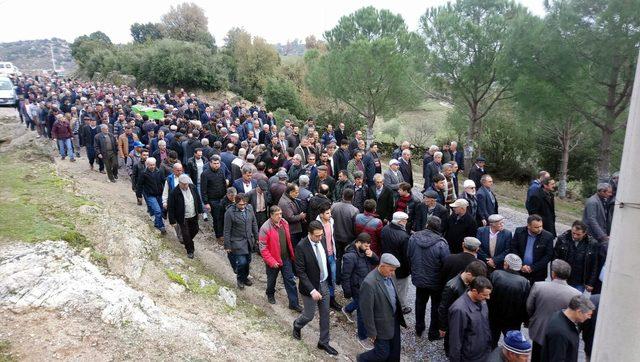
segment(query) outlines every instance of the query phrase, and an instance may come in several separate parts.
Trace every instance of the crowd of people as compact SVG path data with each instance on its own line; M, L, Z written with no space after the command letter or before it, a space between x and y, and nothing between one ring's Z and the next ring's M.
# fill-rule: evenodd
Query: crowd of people
M402 343L400 327L408 327L403 316L415 312L415 334L431 341L444 339L444 350L451 361L577 361L580 330L589 357L595 321L589 319L596 308L609 239L617 179L598 185L598 192L587 200L583 220L576 220L567 232L555 234L554 178L543 170L527 191L526 208L529 214L526 225L507 231L484 157L477 157L471 169L465 174L463 156L456 142L429 147L422 158L423 189L414 184L414 147L406 141L394 151L386 165L375 141L367 147L361 130L348 135L342 122L320 128L311 117L301 124L279 119L259 105L249 105L244 101L210 103L183 90L174 93L59 78L23 77L14 79L20 99L18 112L27 129L56 142L61 160L87 162L87 172L103 172L109 181L130 188L138 205L144 205L158 231L165 236L169 222L190 259L195 257L194 237L200 232L200 223L211 223L213 232L204 238L225 248L239 290L252 285L251 259L259 256L264 262L267 284L265 292L268 303L275 304L277 278L281 275L290 309L299 314L292 327L293 338L301 339L302 329L319 314L320 334L317 347L332 355L339 354L330 344L330 309L342 313L347 322L356 324L357 341L363 348L358 361L399 361ZM133 110L136 104L162 111L159 120ZM407 295L410 283L416 288L415 304L409 304ZM425 318L427 302L431 301L430 318ZM528 326L530 340L521 331Z

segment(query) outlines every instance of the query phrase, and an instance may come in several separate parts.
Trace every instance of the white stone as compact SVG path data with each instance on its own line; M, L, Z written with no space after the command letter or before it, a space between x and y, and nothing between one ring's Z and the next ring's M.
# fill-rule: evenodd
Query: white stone
M223 301L229 306L233 308L235 308L237 304L236 303L237 299L236 295L233 291L226 287L220 287L218 291L218 295L219 299Z

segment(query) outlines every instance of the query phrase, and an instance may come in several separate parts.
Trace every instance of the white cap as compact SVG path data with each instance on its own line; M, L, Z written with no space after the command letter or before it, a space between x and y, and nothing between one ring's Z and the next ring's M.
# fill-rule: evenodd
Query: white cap
M475 182L472 180L466 179L463 184L463 188L474 187L476 187Z

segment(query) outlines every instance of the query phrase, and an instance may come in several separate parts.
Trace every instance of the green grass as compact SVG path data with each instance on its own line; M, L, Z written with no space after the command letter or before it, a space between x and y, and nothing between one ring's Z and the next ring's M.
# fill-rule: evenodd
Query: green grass
M189 274L187 279L182 275L171 269L166 269L165 272L170 281L183 286L188 290L196 294L204 296L216 296L220 287L212 278L203 275L193 274ZM200 286L200 280L204 280L210 282L210 283L204 286Z
M4 340L0 340L0 362L11 362L16 361L11 352L11 343L8 341Z
M37 151L31 149L26 153L20 150L8 155L0 155L0 177L3 181L0 187L0 237L29 242L36 242L46 240L65 240L74 247L79 248L90 247L91 243L81 234L76 230L75 221L78 216L76 209L83 205L92 204L86 199L75 195L67 189L67 181L57 176L52 164L37 159Z
M413 143L432 143L439 134L445 129L444 125L450 109L433 100L426 100L412 110L405 111L398 114L395 118L387 120L378 120L374 126L375 139L384 142L400 142L407 140ZM393 139L383 131L388 122L398 122L400 125L400 134L397 139Z

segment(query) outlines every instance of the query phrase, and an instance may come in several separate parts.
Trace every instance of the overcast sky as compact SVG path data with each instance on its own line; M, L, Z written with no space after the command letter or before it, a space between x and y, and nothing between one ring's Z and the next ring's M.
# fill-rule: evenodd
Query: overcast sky
M341 16L349 14L362 7L371 5L377 8L385 8L402 15L410 30L417 29L419 18L429 7L445 4L447 0L380 0L358 1L350 0L284 1L243 1L223 0L214 1L192 0L204 9L209 21L209 30L214 36L218 45L222 45L226 32L233 27L243 27L252 34L261 36L271 43L283 43L297 38L303 40L307 36L312 34L321 39L323 33L336 25ZM67 0L46 1L10 0L0 0L0 14L3 14L0 29L0 43L22 40L45 39L55 37L64 39L71 42L78 36L100 30L107 34L114 43L126 43L132 41L129 29L132 23L158 22L162 14L168 11L171 5L176 5L185 1L159 0L115 0L101 1L89 0L80 2ZM544 15L543 0L515 0L526 6L536 15Z

